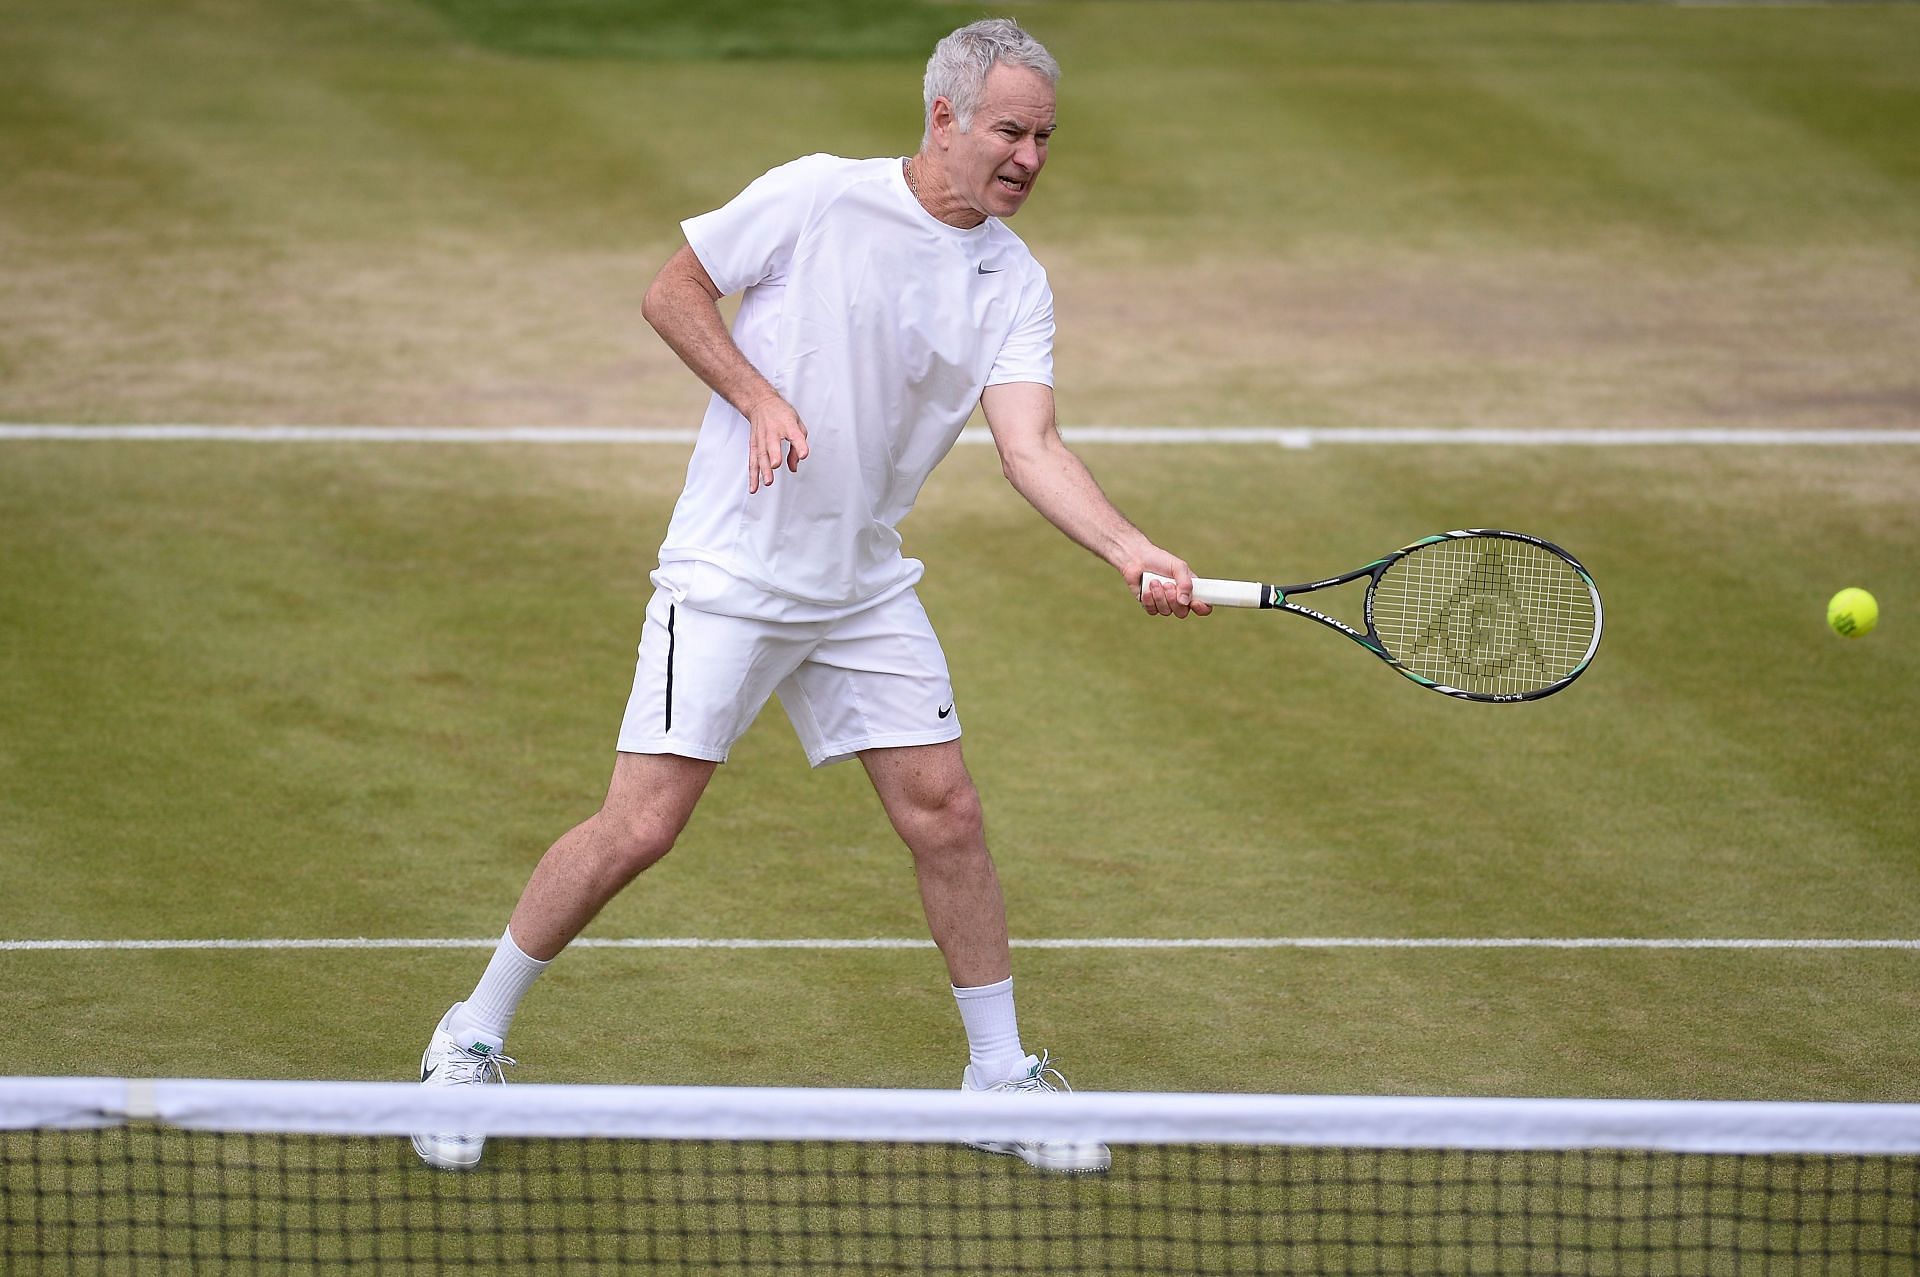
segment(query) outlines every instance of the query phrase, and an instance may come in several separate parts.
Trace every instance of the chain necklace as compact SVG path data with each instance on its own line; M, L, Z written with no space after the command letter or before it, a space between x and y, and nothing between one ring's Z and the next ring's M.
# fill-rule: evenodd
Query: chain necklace
M909 187L910 192L918 202L920 198L914 172L913 159L909 157L904 160L904 175L906 183Z

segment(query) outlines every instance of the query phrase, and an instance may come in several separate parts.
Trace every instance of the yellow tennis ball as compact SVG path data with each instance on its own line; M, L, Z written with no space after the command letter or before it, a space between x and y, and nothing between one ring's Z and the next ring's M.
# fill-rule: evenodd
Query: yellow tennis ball
M1865 590L1855 587L1841 590L1829 602L1827 612L1828 625L1839 635L1849 638L1863 637L1875 628L1878 618L1878 606L1874 596Z

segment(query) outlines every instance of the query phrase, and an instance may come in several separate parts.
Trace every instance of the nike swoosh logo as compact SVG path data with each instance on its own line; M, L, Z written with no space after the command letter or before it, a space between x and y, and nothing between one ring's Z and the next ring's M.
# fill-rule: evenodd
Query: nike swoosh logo
M938 717L943 720L951 715L954 708L954 704L950 703L945 707L938 711Z
M988 269L983 263L977 265L977 273L981 275L996 273L1000 273L1005 268L996 268Z
M438 1071L439 1065L435 1065L432 1069L423 1070L421 1079L423 1083L427 1081Z

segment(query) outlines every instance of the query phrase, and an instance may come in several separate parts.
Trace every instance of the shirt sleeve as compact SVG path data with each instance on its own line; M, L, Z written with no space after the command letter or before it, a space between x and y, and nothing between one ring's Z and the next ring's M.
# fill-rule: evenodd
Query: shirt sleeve
M755 285L782 278L790 267L793 251L812 212L820 186L834 157L815 154L774 168L747 186L740 194L719 209L687 219L681 223L686 239L722 296L735 294Z
M1053 385L1053 342L1055 331L1053 297L1044 271L1035 266L1035 284L1030 287L1025 311L1010 332L996 357L986 384L991 385L1025 382Z

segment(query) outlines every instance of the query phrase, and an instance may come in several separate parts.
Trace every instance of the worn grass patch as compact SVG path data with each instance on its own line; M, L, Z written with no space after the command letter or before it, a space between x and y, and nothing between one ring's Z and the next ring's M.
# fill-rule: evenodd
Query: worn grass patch
M1905 6L1746 10L1630 6L1162 4L1066 3L1037 8L1029 22L1064 60L1060 132L1041 189L1016 226L1052 271L1060 301L1062 405L1069 421L1537 424L1915 425L1920 401L1911 353L1920 339L1920 169L1906 140L1920 130L1920 9ZM653 31L652 8L454 4L504 32L481 46L411 0L344 8L309 0L81 1L22 14L0 54L9 177L0 204L0 415L16 420L688 424L701 393L638 318L640 292L679 239L678 220L719 204L767 167L806 152L905 153L919 137L920 48L852 61L539 58L512 52L550 24L587 33L602 21ZM683 21L729 31L727 10L686 9ZM945 24L941 11L900 5L901 22Z

